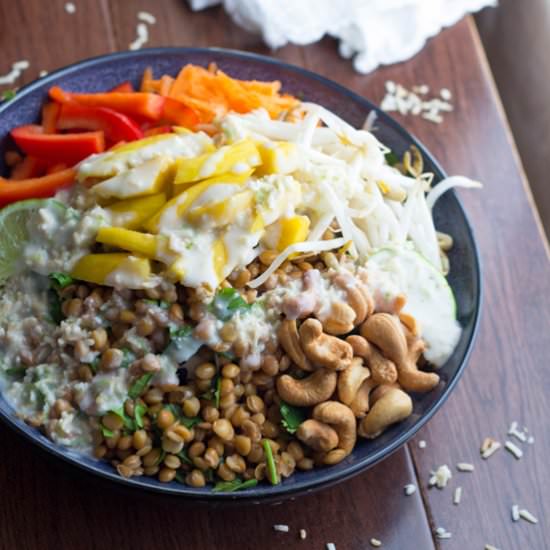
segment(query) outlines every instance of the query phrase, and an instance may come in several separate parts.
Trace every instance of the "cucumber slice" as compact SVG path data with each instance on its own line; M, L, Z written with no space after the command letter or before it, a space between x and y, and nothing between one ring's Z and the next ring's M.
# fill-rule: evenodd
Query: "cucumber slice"
M403 311L413 315L421 327L421 337L425 340L427 348L423 356L435 366L442 366L452 353L460 337L461 328L456 319L457 307L453 292L444 276L424 257L409 246L395 246L380 249L370 256L366 265L370 290L375 298L384 301L403 293L408 299Z

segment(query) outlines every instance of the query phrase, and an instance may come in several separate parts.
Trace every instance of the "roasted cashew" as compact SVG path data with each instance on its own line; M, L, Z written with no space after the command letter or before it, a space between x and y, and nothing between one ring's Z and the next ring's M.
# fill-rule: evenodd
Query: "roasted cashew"
M370 377L370 371L363 366L363 360L359 357L354 357L347 368L339 373L337 387L339 400L346 405L351 405L357 393L363 382Z
M388 384L397 381L397 370L395 364L390 360L385 358L375 346L371 346L364 336L354 335L350 335L345 339L352 347L354 355L366 359L373 379L378 384Z
M357 335L350 335L346 338L346 342L352 346L354 356L357 356L366 359L370 356L370 345L368 341L364 337Z
M417 337L420 331L418 323L413 316L409 314L401 311L398 315L399 319L409 332L412 336Z
M318 320L310 318L303 322L299 329L300 341L301 347L309 360L315 364L333 370L342 370L346 368L351 364L351 360L353 356L353 351L350 344L334 336L324 334L322 325Z
M279 396L288 403L295 406L312 406L327 400L331 397L336 388L337 380L337 376L336 372L326 369L319 369L305 378L301 379L296 379L288 375L283 375L278 378L276 383Z
M356 439L356 422L355 417L352 411L348 406L336 401L327 401L317 405L313 411L313 417L314 419L334 427L338 435L338 447L328 452L323 458L324 464L335 464L343 459L352 452Z
M294 363L303 370L308 371L312 371L314 370L303 351L300 345L300 339L295 319L294 321L287 319L282 321L278 331L278 339L280 344L292 361Z
M337 286L346 292L347 300L348 305L353 309L356 315L354 322L355 325L362 323L368 315L372 314L374 307L374 302L366 286L349 274L341 273L334 277L333 282Z
M423 342L418 339L413 340L410 346L407 346L407 338L404 330L399 320L396 316L386 313L377 313L368 318L361 326L361 335L379 348L384 356L394 362L398 371L398 381L405 390L416 392L427 392L434 388L439 382L439 378L437 374L418 370L416 363L424 348Z
M380 399L374 403L371 409L366 416L362 419L358 429L358 434L369 439L375 438L383 432L386 428L395 423L402 421L412 414L413 407L412 400L408 394L401 390L392 388L384 393Z
M354 329L356 322L356 314L350 305L343 302L333 302L328 311L321 316L318 312L315 316L321 321L324 331L333 335L341 335L349 333Z
M351 410L357 418L363 418L369 410L370 406L370 397L371 393L376 386L376 382L371 377L364 380L356 394L354 399L350 405Z
M326 452L330 451L338 446L338 435L334 429L327 424L318 421L314 419L308 419L300 424L296 432L296 435L298 439L316 451Z
M371 393L369 403L370 407L374 406L377 401L383 397L383 395L392 389L402 389L398 382L394 382L389 384L381 384L376 386Z

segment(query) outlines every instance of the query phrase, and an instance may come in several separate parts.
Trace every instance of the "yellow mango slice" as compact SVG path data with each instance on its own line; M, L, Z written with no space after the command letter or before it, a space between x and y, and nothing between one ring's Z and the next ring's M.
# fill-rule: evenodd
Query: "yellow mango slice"
M122 227L129 229L138 229L144 221L148 219L161 209L168 199L166 193L158 193L152 195L115 202L105 209L109 215L110 222L113 226Z
M113 198L124 199L137 197L159 193L173 180L175 170L175 166L172 160L167 157L157 157L147 161L136 167L123 172L120 174L97 184L92 187L91 191L94 195L103 199Z
M293 244L305 241L309 231L310 221L307 216L297 216L299 215L286 218L282 218L279 220L280 228L279 238L277 244L277 250L282 251Z
M249 140L243 140L234 144L223 146L213 153L200 155L194 158L187 158L179 159L177 169L175 180L175 189L179 186L188 187L190 183L228 173L238 175L248 171L261 163L261 158L257 148L253 141Z
M289 174L293 172L298 168L299 162L299 154L298 149L294 143L288 142L267 142L259 143L257 147L261 157L261 165L256 170L256 175L261 176L272 174Z
M188 212L186 217L193 225L203 220L212 222L214 226L219 227L233 222L239 213L249 209L253 205L254 196L251 190L247 190L233 194L226 199L221 201L206 204L193 209Z
M212 251L212 258L214 270L218 279L218 282L221 282L224 278L224 270L227 263L227 251L224 243L222 239L216 239L213 244Z
M253 220L249 230L252 233L256 233L263 230L265 227L265 223L261 214L256 214L253 218Z
M143 258L138 258L125 253L109 253L107 254L90 254L80 258L70 273L73 278L91 283L135 289L149 287L154 280L151 277L151 271L150 260Z
M208 179L193 185L167 202L163 208L147 221L144 224L145 229L152 233L158 233L162 228L171 229L175 229L181 226L183 218L194 202L209 188L214 185L225 184L241 185L250 177L251 171L239 175L227 174Z
M98 230L96 238L97 242L106 244L144 256L150 259L155 259L170 264L174 262L176 254L168 250L168 246L169 240L167 236L161 235L155 235L147 233L143 233L119 227L103 227Z

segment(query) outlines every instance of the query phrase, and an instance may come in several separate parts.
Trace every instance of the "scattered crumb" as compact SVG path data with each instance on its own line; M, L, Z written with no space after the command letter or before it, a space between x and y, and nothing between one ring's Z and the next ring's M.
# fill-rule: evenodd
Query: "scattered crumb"
M406 496L409 496L415 493L417 488L416 487L414 484L410 483L410 484L405 485L404 490Z
M76 11L76 7L74 3L72 2L67 2L64 7L65 11L69 14L74 14Z
M453 497L453 503L454 505L458 505L461 501L462 493L462 487L460 486L455 489Z
M516 522L519 521L520 517L519 512L519 506L516 504L515 503L512 507L511 511L512 521Z
M289 532L289 526L284 524L276 524L272 526L275 531L284 532Z
M152 14L148 12L143 11L139 11L137 15L138 20L142 21L151 25L155 24L156 22L156 17Z
M4 75L0 75L0 85L7 85L14 84L17 79L21 76L22 72L30 67L30 63L26 60L21 60L13 63L10 72Z
M441 91L440 97L436 97L428 99L419 96L425 96L430 91L427 85L414 86L411 92L401 85L388 80L385 84L386 93L380 105L382 110L387 111L396 111L403 115L407 115L420 116L425 119L438 124L444 121L440 113L443 112L449 112L453 110L453 105L449 102L452 97L451 92L445 88Z
M474 465L469 463L458 463L457 466L458 471L463 472L473 472L474 470Z
M528 431L525 427L523 432L519 430L518 429L518 422L514 421L515 422L512 422L507 433L509 435L515 437L522 442L526 442L527 440L527 433Z
M376 110L371 110L373 111L370 111L364 122L362 129L370 132L374 130L374 125L378 116Z
M418 447L422 449L426 448L427 445L425 440L420 440L418 443Z
M485 544L484 549L485 550L499 550L498 548L490 544Z
M326 543L326 550L336 550L336 547L334 543L330 542L331 543Z
M307 531L304 529L300 529L299 534L299 536L301 540L305 540L307 537Z
M380 547L382 546L382 542L379 540L375 538L371 538L370 541L370 545L373 547Z
M129 50L138 50L147 42L149 37L148 34L148 26L144 23L137 23L136 30L137 36L136 40L129 45Z
M436 538L441 539L449 539L452 537L452 533L448 532L445 528L441 527L436 527L435 532Z
M480 452L483 459L487 459L499 449L502 447L501 443L490 437L486 437L481 446Z
M446 486L448 482L452 477L452 473L447 465L443 465L438 467L436 471L430 471L431 476L429 480L429 487L437 486L437 488L442 489Z
M527 443L530 444L534 444L535 440L536 439L532 436L529 436L527 440Z
M43 77L47 75L48 73L48 71L46 70L41 70L39 73L39 77Z
M505 443L505 447L515 458L519 460L523 456L523 452L518 446L511 442L511 441L507 440Z
M529 522L529 523L536 524L538 523L538 519L531 513L528 510L524 509L520 509L519 512L519 517Z

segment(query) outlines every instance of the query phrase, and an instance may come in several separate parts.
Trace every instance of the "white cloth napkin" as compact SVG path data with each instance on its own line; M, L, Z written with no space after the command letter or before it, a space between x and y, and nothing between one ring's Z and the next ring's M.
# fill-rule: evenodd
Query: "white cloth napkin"
M340 40L339 51L344 58L353 58L354 68L361 73L367 73L381 64L390 64L408 59L420 50L428 38L438 33L442 28L453 24L466 14L497 3L497 0L189 0L192 9L196 11L215 4L223 3L226 10L235 22L249 31L261 34L266 44L272 48L277 48L289 43L302 45L316 42L327 34Z

